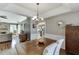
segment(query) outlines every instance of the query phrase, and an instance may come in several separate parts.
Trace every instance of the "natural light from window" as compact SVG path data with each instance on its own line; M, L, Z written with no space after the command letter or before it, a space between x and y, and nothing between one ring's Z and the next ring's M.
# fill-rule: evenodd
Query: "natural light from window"
M10 32L12 33L16 33L14 32L20 33L21 29L19 24L17 28L17 25L10 25Z

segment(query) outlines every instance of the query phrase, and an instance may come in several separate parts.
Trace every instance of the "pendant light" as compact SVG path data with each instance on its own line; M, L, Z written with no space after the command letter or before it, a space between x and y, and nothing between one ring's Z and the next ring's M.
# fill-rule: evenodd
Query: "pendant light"
M37 8L36 12L37 12L36 16L35 16L31 19L34 21L43 21L44 19L43 18L39 16L39 3L36 3Z

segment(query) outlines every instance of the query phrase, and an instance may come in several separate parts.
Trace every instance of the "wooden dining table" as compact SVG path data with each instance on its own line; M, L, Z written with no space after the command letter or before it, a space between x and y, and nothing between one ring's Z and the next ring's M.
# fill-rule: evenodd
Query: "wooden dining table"
M57 41L49 38L44 38L43 42L39 42L39 39L36 39L31 41L27 41L25 43L22 43L23 46L24 48L23 51L20 51L18 54L20 55L42 55L44 50L49 45L56 42ZM24 51L24 52L23 52ZM20 52L21 52L21 53Z

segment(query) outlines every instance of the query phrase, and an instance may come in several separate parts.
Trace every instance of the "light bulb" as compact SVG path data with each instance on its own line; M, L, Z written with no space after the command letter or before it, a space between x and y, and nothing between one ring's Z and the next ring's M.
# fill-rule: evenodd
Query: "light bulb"
M35 16L31 19L34 20L38 17L36 16Z

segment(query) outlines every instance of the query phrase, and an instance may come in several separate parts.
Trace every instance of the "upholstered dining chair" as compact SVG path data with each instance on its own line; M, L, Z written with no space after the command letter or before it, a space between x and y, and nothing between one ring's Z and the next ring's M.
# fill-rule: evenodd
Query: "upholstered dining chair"
M55 54L53 55L59 55L60 51L60 49L64 40L65 39L59 39L58 41L57 39L57 43L56 41L57 45L56 50L55 49Z
M57 46L57 43L53 43L51 44L44 49L43 54L44 55L54 55L55 54L55 50Z
M15 48L11 48L9 49L5 49L7 50L0 51L0 55L17 55L17 52Z
M60 50L62 43L64 40L65 39L61 39L57 40L57 42L51 44L44 49L43 54L44 55L59 55Z
M19 35L17 34L13 35L12 36L12 45L11 43L12 48L15 48L15 45L20 43Z

